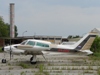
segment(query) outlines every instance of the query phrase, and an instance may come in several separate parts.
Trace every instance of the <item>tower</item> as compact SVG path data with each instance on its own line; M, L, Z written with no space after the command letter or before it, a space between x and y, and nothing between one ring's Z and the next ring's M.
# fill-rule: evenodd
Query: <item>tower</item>
M15 37L15 33L14 22L14 3L10 3L10 37L13 38Z

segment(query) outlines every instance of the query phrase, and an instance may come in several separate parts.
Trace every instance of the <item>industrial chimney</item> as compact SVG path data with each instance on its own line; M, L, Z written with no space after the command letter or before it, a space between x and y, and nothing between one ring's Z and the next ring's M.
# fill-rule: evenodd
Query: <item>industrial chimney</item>
M13 38L15 37L15 33L14 22L14 3L10 3L10 37Z

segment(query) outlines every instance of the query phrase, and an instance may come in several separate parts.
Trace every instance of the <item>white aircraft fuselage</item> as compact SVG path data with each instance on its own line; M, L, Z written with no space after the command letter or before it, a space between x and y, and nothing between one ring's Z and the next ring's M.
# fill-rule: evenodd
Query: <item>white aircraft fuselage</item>
M34 56L39 55L43 55L47 54L45 55L60 54L73 54L82 53L86 55L94 54L92 53L94 52L90 51L90 48L96 36L96 34L90 33L89 33L87 34L81 39L79 41L72 45L63 45L59 44L61 45L57 44L53 44L50 42L41 40L29 39L22 42L23 43L7 46L6 46L1 50L5 50L3 51L10 53L15 54L19 55L17 54L32 55ZM30 61L33 60L33 56L30 60Z

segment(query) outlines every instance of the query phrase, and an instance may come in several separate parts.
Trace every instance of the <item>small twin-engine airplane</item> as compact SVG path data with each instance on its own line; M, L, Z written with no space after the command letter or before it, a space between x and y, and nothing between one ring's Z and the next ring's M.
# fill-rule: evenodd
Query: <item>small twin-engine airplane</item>
M84 37L74 44L70 45L52 44L51 42L40 40L31 39L25 40L21 43L20 44L16 44L3 47L2 50L4 50L6 52L10 53L10 57L12 53L13 54L20 55L18 54L28 55L32 55L31 59L30 57L30 62L31 64L35 64L36 62L36 55L43 55L44 59L45 59L44 55L47 54L45 55L60 54L70 54L74 55L75 53L77 56L78 52L79 54L81 53L87 55L93 54L92 50L91 52L90 49L90 48L96 36L96 34L94 33L89 33L84 36ZM2 61L5 60L7 59L2 59Z

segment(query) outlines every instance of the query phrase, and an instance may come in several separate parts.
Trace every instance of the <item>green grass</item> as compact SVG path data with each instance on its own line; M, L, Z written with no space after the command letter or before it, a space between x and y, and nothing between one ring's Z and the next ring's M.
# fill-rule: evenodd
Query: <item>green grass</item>
M39 71L42 72L43 72L44 66L45 65L41 64L39 66Z
M97 71L98 75L100 75L100 68L98 68Z
M37 75L49 75L49 72L45 71L43 71L45 66L43 64L39 64L37 68L40 70L34 74Z
M98 57L100 57L100 52L97 52L93 54L93 56Z
M29 68L30 66L29 65L24 63L20 63L19 66L23 67L25 70L25 68Z
M90 56L90 59L95 60L100 60L100 52L94 52L96 53L92 53L94 54Z
M4 52L2 50L2 47L0 47L0 52Z
M24 71L23 71L19 74L22 75L26 75Z

